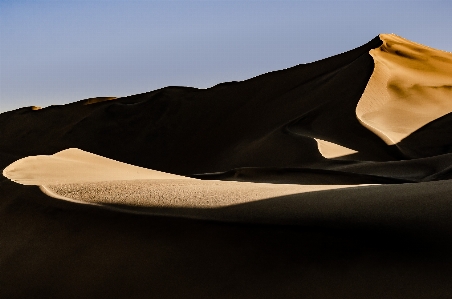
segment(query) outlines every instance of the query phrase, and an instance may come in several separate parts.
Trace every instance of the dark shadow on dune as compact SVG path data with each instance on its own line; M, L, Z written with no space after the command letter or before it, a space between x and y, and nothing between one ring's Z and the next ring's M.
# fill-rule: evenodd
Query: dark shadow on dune
M392 153L388 154L378 138L357 124L356 117L348 110L355 107L373 70L373 61L368 51L382 44L378 37L368 43L353 50L319 61L261 75L245 81L217 85L206 90L184 87L167 87L152 92L86 105L80 102L33 111L25 108L0 114L1 139L0 152L13 152L22 157L41 154L50 154L73 147L123 162L148 168L182 175L222 171L243 167L303 167L307 164L323 161L314 139L295 132L301 121L293 122L301 118L312 117L311 131L320 136L327 135L347 146L348 142L341 142L354 134L351 147L364 152L362 159L375 160L394 160ZM326 117L318 115L323 110Z
M396 149L402 153L408 159L414 159L445 154L452 153L452 113L449 113L425 125L391 147Z
M284 184L323 185L366 184L398 184L402 183L415 182L411 179L386 176L373 175L365 173L361 173L337 170L308 168L238 168L226 172L206 174L200 174L190 175L190 177L205 180L217 180L247 182Z
M450 236L451 221L449 216L451 207L444 199L428 204L425 192L407 194L413 199L377 199L373 193L358 200L358 194L349 198L336 196L304 199L286 198L271 199L254 205L229 208L221 213L230 215L242 210L242 216L238 220L248 217L265 220L276 201L298 206L297 225L234 223L118 213L95 207L75 204L47 197L35 187L22 186L3 180L0 184L0 226L2 245L0 252L0 298L32 298L37 296L55 298L89 298L98 297L121 298L153 298L157 293L159 298L213 298L250 298L425 298L446 298L451 291L452 263ZM424 189L435 190L435 195L451 191L438 181ZM290 209L278 207L275 213L291 213ZM252 210L257 210L262 216L254 215Z
M304 184L308 185L323 184L335 185L346 184L393 184L422 182L440 180L446 180L452 178L451 164L452 166L452 154L445 154L431 157L406 160L381 162L348 160L341 160L341 158L333 159L301 168L239 168L224 172L200 174L191 175L191 177L208 180L221 180L251 182L260 182L290 184Z
M351 230L355 229L374 230L411 235L420 238L435 238L437 242L452 242L448 237L452 232L452 209L451 200L448 195L452 193L452 186L448 180L437 182L411 183L392 185L368 186L311 192L278 197L218 208L142 208L118 204L111 204L91 208L110 209L114 211L146 215L178 217L225 222L290 226L315 227L330 229L344 229Z

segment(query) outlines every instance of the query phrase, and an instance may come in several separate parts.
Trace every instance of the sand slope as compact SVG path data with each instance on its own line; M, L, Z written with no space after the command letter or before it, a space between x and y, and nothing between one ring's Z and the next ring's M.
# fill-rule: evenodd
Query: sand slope
M3 170L3 175L15 182L25 185L39 185L60 184L107 181L116 180L133 180L146 179L159 180L164 179L193 180L189 178L143 168L116 161L77 149L72 148L62 151L50 156L44 155L26 157L19 160L10 165Z
M444 52L413 42L392 34L381 34L380 37L383 42L381 46L370 51L375 63L375 69L356 108L356 114L361 123L381 138L388 144L396 144L421 127L434 120L452 112L452 53Z
M13 181L23 185L33 185L42 186L41 190L50 196L75 202L109 205L122 205L134 207L182 207L215 208L281 196L338 188L352 187L352 185L289 185L239 182L205 181L156 171L130 165L109 159L77 149L68 149L49 156L42 155L23 158L11 164L3 170L3 175Z

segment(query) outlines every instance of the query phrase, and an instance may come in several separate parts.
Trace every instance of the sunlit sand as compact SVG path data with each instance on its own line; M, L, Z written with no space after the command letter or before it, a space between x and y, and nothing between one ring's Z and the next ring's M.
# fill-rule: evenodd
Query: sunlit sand
M356 114L359 120L363 125L376 134L389 145L397 143L421 127L438 118L452 112L452 54L409 41L393 34L380 34L384 45L370 51L375 63L374 71L362 96L356 108Z
M144 207L184 207L213 208L254 201L280 196L324 190L360 186L358 185L311 185L277 184L207 180L200 180L156 171L134 166L109 159L77 149L69 149L50 156L43 155L27 157L10 164L3 172L4 176L20 184L42 186L41 190L52 197L84 203L103 204L117 204Z
M339 145L335 143L316 138L314 139L316 140L318 147L319 151L322 155L323 157L331 159L332 158L336 158L345 156L357 153L357 151L348 148L344 146Z

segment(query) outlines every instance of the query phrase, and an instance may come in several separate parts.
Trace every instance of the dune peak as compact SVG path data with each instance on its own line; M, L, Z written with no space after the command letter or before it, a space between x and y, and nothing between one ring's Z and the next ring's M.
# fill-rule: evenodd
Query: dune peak
M381 34L380 38L383 43L380 47L373 49L369 52L373 59L375 64L373 73L356 107L356 115L361 124L376 134L389 145L397 143L415 131L432 121L452 112L452 53L431 48L408 40L394 34Z

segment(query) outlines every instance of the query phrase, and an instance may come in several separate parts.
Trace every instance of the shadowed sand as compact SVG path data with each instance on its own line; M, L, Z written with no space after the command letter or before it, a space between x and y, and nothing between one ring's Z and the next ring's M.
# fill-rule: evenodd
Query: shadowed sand
M130 165L109 159L77 149L69 149L50 156L34 156L21 159L4 168L3 175L11 180L24 185L40 185L43 192L52 197L82 203L121 205L140 207L173 207L214 208L260 200L275 197L308 192L349 187L355 185L315 185L277 184L238 182L229 182L210 180L206 181L169 174Z
M437 50L405 39L393 34L380 34L383 45L370 51L370 55L373 57L375 65L374 71L356 108L356 115L363 125L380 137L389 145L397 143L421 127L434 120L452 112L452 53Z

